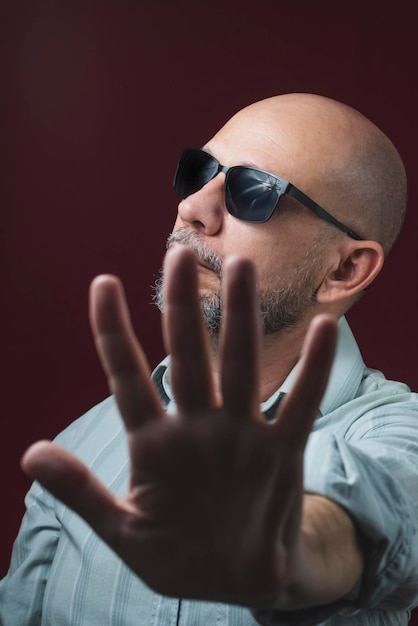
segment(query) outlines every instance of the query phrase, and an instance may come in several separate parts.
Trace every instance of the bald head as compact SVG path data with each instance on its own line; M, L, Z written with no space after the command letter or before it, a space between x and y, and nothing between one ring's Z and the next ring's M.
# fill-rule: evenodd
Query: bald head
M237 155L235 163L240 162L240 154L251 154L256 164L291 181L337 218L366 239L372 239L380 243L387 254L396 239L403 222L406 205L406 176L402 160L392 143L381 130L356 110L335 100L311 94L286 94L256 102L238 112L214 137L218 155L223 146Z

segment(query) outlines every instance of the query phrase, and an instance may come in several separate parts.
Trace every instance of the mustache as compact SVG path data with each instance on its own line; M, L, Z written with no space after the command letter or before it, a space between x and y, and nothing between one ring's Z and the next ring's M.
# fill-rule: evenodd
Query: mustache
M213 251L206 247L202 240L201 236L196 231L189 231L187 228L183 227L175 232L170 234L167 239L166 245L167 249L171 244L176 243L187 246L194 251L200 262L216 274L219 279L222 277L223 261L221 257Z

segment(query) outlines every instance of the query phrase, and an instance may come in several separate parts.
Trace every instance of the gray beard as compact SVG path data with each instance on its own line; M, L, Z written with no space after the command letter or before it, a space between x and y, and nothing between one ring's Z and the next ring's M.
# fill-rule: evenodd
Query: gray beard
M275 289L264 289L259 292L259 305L262 330L265 335L282 332L294 328L305 316L309 310L316 302L316 291L315 282L317 278L320 266L318 252L314 246L299 263L286 267L278 278L279 286ZM205 248L196 232L182 228L169 236L166 247L175 242L185 245L194 250L199 259L222 280L222 260L213 252ZM204 322L210 336L215 337L219 335L222 322L222 296L220 290L201 296L201 305ZM160 275L155 284L155 293L153 299L160 311L164 311L163 285L164 277L161 269Z

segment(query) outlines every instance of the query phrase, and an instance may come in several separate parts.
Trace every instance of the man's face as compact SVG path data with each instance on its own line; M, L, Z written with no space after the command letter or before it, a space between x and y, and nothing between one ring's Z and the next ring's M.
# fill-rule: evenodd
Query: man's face
M168 245L182 244L190 247L196 252L199 262L199 281L203 311L206 323L211 333L216 334L220 329L222 263L227 256L237 254L252 259L257 271L261 314L265 333L271 333L292 327L311 311L316 302L314 293L321 282L324 257L320 236L324 227L318 218L292 198L284 196L280 199L280 205L268 222L261 224L248 223L231 216L227 211L225 205L224 187L225 175L220 173L200 190L180 202L173 232L168 241ZM224 165L252 165L292 181L292 172L298 160L276 134L272 134L264 122L260 123L258 117L249 121L245 116L227 124L204 148ZM162 307L161 284L157 289L157 304Z

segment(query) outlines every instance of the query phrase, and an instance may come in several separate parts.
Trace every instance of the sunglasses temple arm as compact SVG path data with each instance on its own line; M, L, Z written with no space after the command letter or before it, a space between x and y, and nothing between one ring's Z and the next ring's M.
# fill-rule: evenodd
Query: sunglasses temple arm
M284 193L285 193L293 197L309 209L313 211L316 215L332 224L353 239L358 240L364 240L356 232L350 229L334 217L295 186L289 183Z

